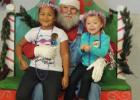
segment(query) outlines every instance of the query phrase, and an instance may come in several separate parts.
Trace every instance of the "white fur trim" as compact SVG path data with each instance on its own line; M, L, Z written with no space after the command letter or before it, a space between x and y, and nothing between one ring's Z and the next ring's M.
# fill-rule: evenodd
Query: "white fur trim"
M45 57L51 59L55 57L56 53L57 46L43 45L39 45L41 46L36 46L34 49L34 53L35 57L39 57L37 56L41 57Z
M6 4L6 9L7 11L14 12L15 10L15 5L13 4L8 4L7 6Z
M97 60L90 65L87 69L88 70L92 68L93 66L94 68L92 72L92 80L93 78L94 82L97 82L101 80L103 74L104 68L107 64L104 58L98 58Z
M60 5L64 4L62 5L68 5L73 6L79 10L80 8L80 4L79 0L60 0L59 6Z
M15 10L15 5L13 4L10 4L6 5L6 10L9 12L14 12Z

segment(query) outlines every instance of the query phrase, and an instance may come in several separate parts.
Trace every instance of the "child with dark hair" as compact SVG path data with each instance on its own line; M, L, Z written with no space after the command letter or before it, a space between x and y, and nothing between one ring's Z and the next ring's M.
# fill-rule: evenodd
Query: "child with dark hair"
M33 91L35 86L40 82L41 82L43 86L43 90L44 100L57 100L60 90L61 86L65 89L68 85L69 58L68 49L68 44L67 42L68 38L65 32L61 29L55 26L56 19L57 13L56 15L56 10L52 5L44 3L39 6L39 19L40 27L36 27L29 30L23 39L17 44L16 49L16 53L19 60L20 66L21 64L20 68L25 71L25 72L19 85L18 90L17 88L16 100L31 100L32 94ZM27 63L23 58L22 55L22 47L28 43L33 43L37 45L34 52L35 54L35 58L31 59L30 62L29 67ZM44 48L43 54L39 52L40 48L40 46Z

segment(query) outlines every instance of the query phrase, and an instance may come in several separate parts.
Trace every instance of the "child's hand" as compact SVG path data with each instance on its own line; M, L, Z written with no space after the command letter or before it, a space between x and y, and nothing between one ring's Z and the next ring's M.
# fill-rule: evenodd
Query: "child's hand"
M62 81L62 85L63 89L66 89L68 86L69 81L69 77L67 76L63 76Z
M28 65L26 61L24 60L20 60L20 66L21 64L20 69L22 70L26 70L28 67Z
M86 51L84 52L89 52L90 50L90 46L88 45L83 45L82 47L81 45L81 50Z

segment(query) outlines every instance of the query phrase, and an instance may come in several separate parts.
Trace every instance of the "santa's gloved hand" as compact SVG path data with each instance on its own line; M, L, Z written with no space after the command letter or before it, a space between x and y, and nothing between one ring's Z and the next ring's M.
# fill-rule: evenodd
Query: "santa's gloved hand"
M92 68L93 66L94 68L92 72L92 79L95 81L93 82L97 82L101 80L103 74L104 68L107 64L108 63L106 63L104 58L99 58L87 68L88 70Z
M36 46L34 49L34 53L35 57L45 57L50 59L55 57L56 56L56 52L57 46L43 45L38 45L40 46Z

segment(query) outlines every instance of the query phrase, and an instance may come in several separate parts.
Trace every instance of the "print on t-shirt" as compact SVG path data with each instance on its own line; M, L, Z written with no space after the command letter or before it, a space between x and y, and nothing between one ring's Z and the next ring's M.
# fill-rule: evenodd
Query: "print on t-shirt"
M36 41L36 44L39 45L52 45L52 41L51 36L52 38L52 33L48 32L50 33L41 32L41 34L38 34ZM35 60L38 61L40 61L44 64L54 64L55 62L53 61L55 61L52 57L52 59L44 57L39 57Z

